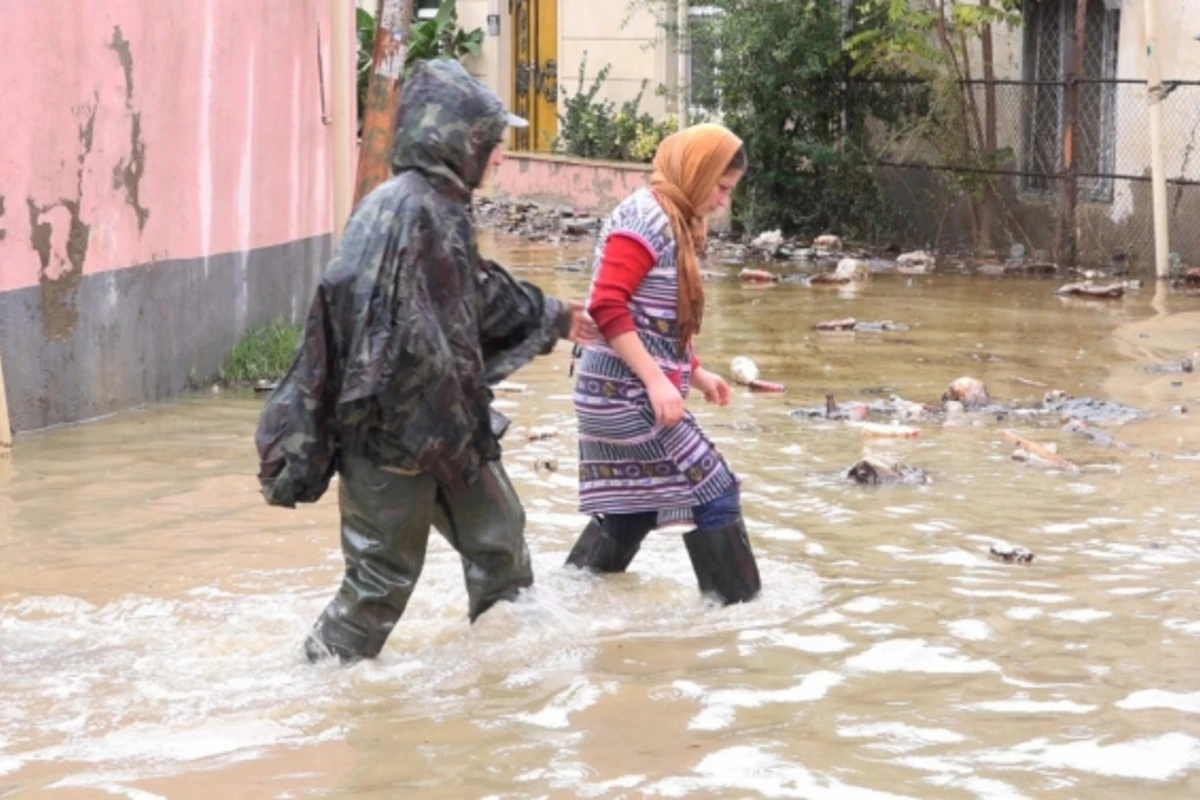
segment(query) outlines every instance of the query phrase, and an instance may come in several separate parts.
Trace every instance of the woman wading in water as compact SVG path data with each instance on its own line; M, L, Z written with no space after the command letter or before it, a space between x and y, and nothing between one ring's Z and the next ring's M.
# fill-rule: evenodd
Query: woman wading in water
M728 383L701 367L693 349L693 338L700 330L705 303L698 256L705 248L707 216L726 206L748 163L740 139L720 125L698 125L664 139L656 155L650 187L636 191L613 211L600 234L588 308L605 340L584 347L574 397L580 441L580 510L593 517L571 551L566 563L597 572L622 572L628 567L646 535L660 525L660 513L688 511L696 528L682 537L702 592L714 594L726 605L754 598L762 586L742 516L737 478L683 405L691 386L701 391L709 402L727 405L731 399Z

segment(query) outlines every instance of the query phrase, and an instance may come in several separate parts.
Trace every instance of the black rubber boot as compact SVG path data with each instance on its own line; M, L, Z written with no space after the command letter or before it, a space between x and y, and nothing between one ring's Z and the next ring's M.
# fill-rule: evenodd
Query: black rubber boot
M575 544L567 559L565 564L599 573L620 573L626 570L640 548L640 543L631 545L624 544L612 538L604 528L601 520L593 517Z
M694 530L684 535L684 541L702 593L711 593L720 599L724 605L750 601L761 591L760 577L743 520L739 519L723 527L706 530Z

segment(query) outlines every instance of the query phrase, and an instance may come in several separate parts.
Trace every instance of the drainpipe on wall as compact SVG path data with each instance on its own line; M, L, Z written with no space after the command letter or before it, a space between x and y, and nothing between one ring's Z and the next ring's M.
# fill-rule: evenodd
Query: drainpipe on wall
M0 457L5 456L12 446L12 434L7 404L5 383L3 371L2 359L0 359Z
M331 58L333 149L333 247L339 243L352 208L352 167L354 160L354 86L352 60L357 49L354 23L356 8L353 0L331 0Z
M407 52L409 25L413 15L413 0L379 0L376 18L376 37L372 71L368 87L363 116L363 129L354 200L355 205L374 188L390 178L394 117L400 98Z
M1144 21L1146 42L1149 120L1151 143L1151 164L1156 266L1156 276L1160 281L1169 278L1170 263L1167 206L1167 193L1162 136L1162 109L1163 93L1160 58L1157 46L1158 26L1156 0L1143 0L1145 7Z

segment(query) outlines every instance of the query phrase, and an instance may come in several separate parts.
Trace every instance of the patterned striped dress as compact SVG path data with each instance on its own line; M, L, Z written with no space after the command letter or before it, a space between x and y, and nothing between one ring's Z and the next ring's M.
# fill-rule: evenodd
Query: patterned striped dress
M574 398L577 417L580 454L580 511L586 514L660 512L660 524L689 518L690 509L719 497L735 484L735 476L689 413L673 428L659 427L645 385L605 342L585 348L579 363ZM665 373L678 375L684 398L690 392L691 352L679 353L676 320L678 293L676 246L669 220L650 189L640 189L619 205L602 228L594 260L592 290L608 238L618 232L642 241L657 258L653 267L631 298L629 309L643 344Z

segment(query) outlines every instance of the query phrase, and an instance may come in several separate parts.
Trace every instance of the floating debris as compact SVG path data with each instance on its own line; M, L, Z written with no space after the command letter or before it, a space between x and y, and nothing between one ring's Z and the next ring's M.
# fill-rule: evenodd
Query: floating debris
M1058 454L1055 445L1042 445L1026 439L1011 431L1006 431L1002 434L1004 439L1017 444L1012 456L1013 460L1032 465L1077 472L1079 468L1071 461Z
M494 393L503 394L522 394L528 392L528 387L523 384L506 381L501 381L492 387Z
M951 383L942 397L942 402L955 401L962 403L966 410L974 411L993 404L983 381L970 377L960 377Z
M845 474L846 478L862 485L905 484L919 485L932 483L932 479L925 470L900 463L894 460L880 456L867 456L848 469Z
M747 385L758 379L760 374L758 366L750 359L744 356L738 356L731 361L730 368L730 374L735 382L743 385Z
M868 422L859 423L863 438L919 438L921 429L911 426L902 425L896 422L888 425Z
M265 380L259 380L254 386L254 392L273 392L278 386L278 382L276 382Z
M1079 296L1104 299L1116 299L1124 296L1126 289L1123 283L1114 283L1102 286L1094 285L1089 281L1065 285L1054 293L1060 296Z
M1186 358L1181 361L1147 366L1145 371L1150 374L1192 373L1194 369L1193 361L1189 358Z
M898 272L902 274L925 274L933 270L936 265L936 259L926 251L916 251L903 254L897 258L896 263Z
M553 457L543 457L535 460L535 469L539 474L544 473L557 472L559 467L557 458Z
M1058 414L1065 419L1074 419L1094 425L1120 426L1145 419L1150 416L1147 412L1115 401L1097 400L1090 397L1074 398L1059 389L1045 394L1043 404L1044 411Z
M1019 563L1026 564L1031 563L1034 559L1034 554L1029 550L1021 546L1004 543L998 543L992 545L989 549L989 555L994 559L1007 563Z
M531 428L527 431L526 436L527 440L531 442L546 440L557 437L559 432L557 428L545 426Z
M813 328L819 331L840 331L853 330L857 324L856 318L847 318L846 319L834 320L819 322Z
M820 252L827 253L839 253L843 251L843 242L841 238L835 235L829 234L824 234L815 238L812 243L812 247Z
M1080 435L1086 438L1093 444L1104 447L1116 447L1120 445L1113 436L1101 430L1096 429L1082 420L1068 419L1063 426L1064 432Z
M754 269L742 269L739 275L740 280L744 282L755 283L772 283L778 281L778 276L764 270Z

